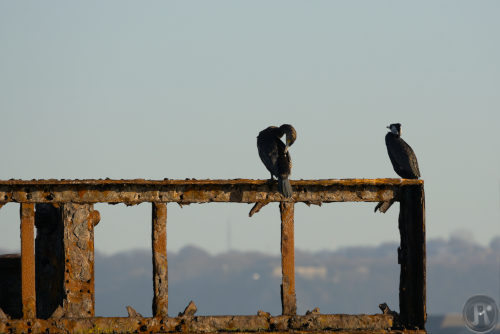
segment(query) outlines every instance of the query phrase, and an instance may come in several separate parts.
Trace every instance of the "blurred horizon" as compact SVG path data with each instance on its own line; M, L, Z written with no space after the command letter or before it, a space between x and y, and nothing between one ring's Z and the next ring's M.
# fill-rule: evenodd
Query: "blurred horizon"
M494 248L500 247L500 233L491 235L491 239L485 245L475 240L471 232L462 229L453 231L448 238L438 237L426 238L426 244L438 242L439 243L456 243L461 244L474 245L479 247ZM232 247L231 243L226 241L226 247L214 252L213 249L209 248L193 243L186 242L181 247L172 248L167 238L167 252L171 252L176 253L181 252L185 249L194 248L202 250L211 256L219 256L230 252L241 253L253 253L265 255L276 256L280 254L279 246L276 252L269 252L264 249L240 249ZM377 244L357 244L342 246L336 248L308 249L295 245L295 250L304 253L311 253L340 252L382 247L389 245L399 244L399 240L392 240L390 241L383 241ZM151 249L151 244L145 244L138 247L110 252L102 245L100 239L99 244L94 239L94 245L95 251L105 256L110 257L121 254L148 251ZM0 255L7 254L20 254L20 247L16 248L7 248L0 244ZM278 246L281 240L277 240Z
M186 246L177 251L168 250L169 308L171 316L181 312L190 300L194 300L198 307L198 315L255 314L259 308L276 315L281 313L279 287L281 280L281 255L252 251L229 250L222 253L213 254L197 246ZM399 243L393 242L372 246L348 247L334 251L330 250L312 252L295 249L295 272L298 313L303 315L307 311L319 306L322 313L381 313L377 305L386 302L392 310L398 311L398 294L400 266L397 262L397 250ZM500 253L500 234L485 247L458 235L450 240L429 239L427 243L427 313L434 315L460 313L466 300L473 295L485 294L499 301L500 293L498 282L499 273L498 260ZM151 249L135 249L109 255L96 250L95 261L96 315L101 316L127 316L125 306L130 305L145 316L151 316L152 280Z

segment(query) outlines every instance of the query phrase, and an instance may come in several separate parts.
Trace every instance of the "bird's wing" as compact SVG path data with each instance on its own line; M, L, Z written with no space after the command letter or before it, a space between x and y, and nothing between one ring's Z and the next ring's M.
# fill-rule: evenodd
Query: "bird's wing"
M410 171L412 176L418 178L420 177L420 173L416 156L413 150L404 140L400 138L401 146L402 146L402 150L404 150L405 154L408 158L405 162L406 164L405 168Z
M404 178L416 178L420 177L420 174L416 157L412 149L403 139L399 138L394 138L391 136L386 136L386 143L389 156L392 163L395 171L399 175Z
M409 164L412 171L417 177L418 178L420 178L421 174L420 173L417 159L415 154L411 147L405 142L403 141L406 146L406 150L408 151L409 160Z
M287 178L291 171L291 159L289 153L285 151L286 146L279 137L279 133L277 133L278 128L274 127L270 127L258 133L257 144L260 158L266 167L274 176L283 178L283 179Z
M286 178L290 175L291 171L291 157L289 152L288 150L285 154L285 145L282 141L278 139L277 142L278 153L276 162L277 172L282 178Z
M276 141L271 138L260 138L263 139L258 142L258 147L259 155L266 168L274 175L276 176L278 175L277 170L277 163L279 155L278 145L277 145Z
M266 163L266 167L276 176L280 175L279 174L278 169L279 151L278 145L275 143L272 144L270 148L271 148L268 152L267 156L268 158L268 166Z

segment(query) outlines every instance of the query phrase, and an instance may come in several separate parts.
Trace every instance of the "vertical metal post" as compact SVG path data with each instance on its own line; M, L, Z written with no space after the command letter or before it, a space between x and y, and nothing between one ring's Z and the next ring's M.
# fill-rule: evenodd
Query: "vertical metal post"
M424 329L426 318L426 255L425 232L425 198L423 185L417 186L406 186L401 188L400 205L399 226L401 237L401 242L398 259L401 266L400 283L400 312L402 324L407 328L415 328Z
M62 207L62 213L64 228L63 236L65 265L64 282L65 299L63 305L65 316L79 318L95 317L95 296L94 273L94 226L100 221L99 212L94 210L92 204L87 204L65 203Z
M282 312L283 315L295 315L296 313L295 275L294 264L294 203L282 202L280 203L281 225L281 245L282 267L282 281L281 290Z
M20 225L21 235L21 266L22 302L23 318L27 319L36 318L36 302L35 279L35 262L34 239L34 226L35 218L34 203L21 203L20 209L21 227Z
M152 309L153 308L153 317L168 317L168 273L167 250L167 231L166 227L167 219L167 207L165 203L152 203L152 249L153 271L153 285L154 293Z

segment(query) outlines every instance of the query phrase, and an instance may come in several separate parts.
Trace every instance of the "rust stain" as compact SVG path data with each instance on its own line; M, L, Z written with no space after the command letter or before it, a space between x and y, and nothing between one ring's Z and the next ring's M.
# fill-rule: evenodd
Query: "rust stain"
M29 319L36 317L36 305L35 282L35 259L34 224L35 220L34 203L23 203L20 210L21 222L21 286L23 310L23 317Z
M269 180L249 179L209 179L167 180L124 179L121 180L101 179L70 180L42 179L40 180L0 180L0 185L18 186L59 185L86 186L84 185L119 185L123 186L130 185L188 185L197 185L201 186L214 185L264 185L269 184ZM309 180L290 180L292 185L312 185L329 186L342 185L346 186L361 185L422 185L425 181L418 179L382 178L377 179L331 179Z
M95 210L91 210L89 213L88 219L89 225L89 229L96 226L100 221L100 215L99 211Z
M0 199L4 199L1 203L14 202L57 203L123 203L127 205L133 205L145 202L177 202L182 204L220 202L254 203L259 202L283 202L326 203L330 202L359 201L376 202L388 200L395 197L401 187L424 184L422 180L388 179L355 179L297 180L290 181L295 190L293 198L284 200L282 196L278 193L276 184L265 180L250 180L246 179L226 180L139 180L16 180L0 181Z
M255 316L201 316L182 318L170 318L166 317L142 318L119 317L82 319L74 318L18 320L18 319L0 322L0 333L7 333L11 332L20 333L98 333L173 333L185 332L208 333L219 333L230 332L235 333L254 332L277 333L291 333L334 332L340 334L352 333L361 334L426 334L425 330L396 329L392 328L393 318L389 315L344 315L316 314L315 315L275 316L277 317Z
M78 195L80 199L84 199L85 195L87 192L86 190L82 189L80 190L78 190Z
M163 317L168 316L168 273L167 250L167 205L164 203L152 203L152 235L153 269L153 289L154 293L153 300L153 316Z
M63 207L64 237L63 235L65 265L64 280L63 284L65 293L65 298L63 307L65 316L81 318L88 318L94 316L94 300L95 296L94 287L94 234L93 229L95 220L98 216L98 212L94 212L93 205L67 203Z
M280 203L281 223L281 245L282 267L282 284L281 288L282 308L282 314L287 315L292 315L296 314L296 304L295 283L294 260L294 204L283 202Z

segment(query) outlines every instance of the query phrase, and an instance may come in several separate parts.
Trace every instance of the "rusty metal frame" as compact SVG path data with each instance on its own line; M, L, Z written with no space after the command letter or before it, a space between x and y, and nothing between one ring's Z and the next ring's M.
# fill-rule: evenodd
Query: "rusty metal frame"
M290 181L295 192L292 199L285 199L278 193L276 183L265 180L250 180L246 179L224 180L113 180L0 180L0 207L9 202L21 203L22 282L23 319L0 319L0 333L17 332L39 333L46 332L199 332L302 332L335 331L339 333L425 333L426 308L425 282L425 199L422 180L390 179L354 179L300 180ZM282 304L282 316L273 316L261 311L255 316L196 316L189 314L173 318L168 316L168 274L166 243L167 205L171 201L181 204L218 202L259 203L280 202L281 224L282 282L281 288ZM399 220L401 244L398 250L398 261L401 265L400 290L400 314L392 312L376 315L339 315L310 313L303 316L296 314L294 258L294 203L317 204L336 202L361 202L401 201ZM153 318L145 318L133 313L127 318L106 318L94 316L93 258L93 227L99 219L98 212L93 210L93 204L100 203L135 205L144 202L152 202L152 249L153 271ZM85 282L66 281L68 286L87 294L86 312L76 317L65 311L68 301L48 319L36 319L36 313L33 235L34 229L34 204L48 203L70 209L74 207L84 213L79 223L89 236L87 251L92 267L91 271L92 278ZM64 247L73 247L70 242Z

